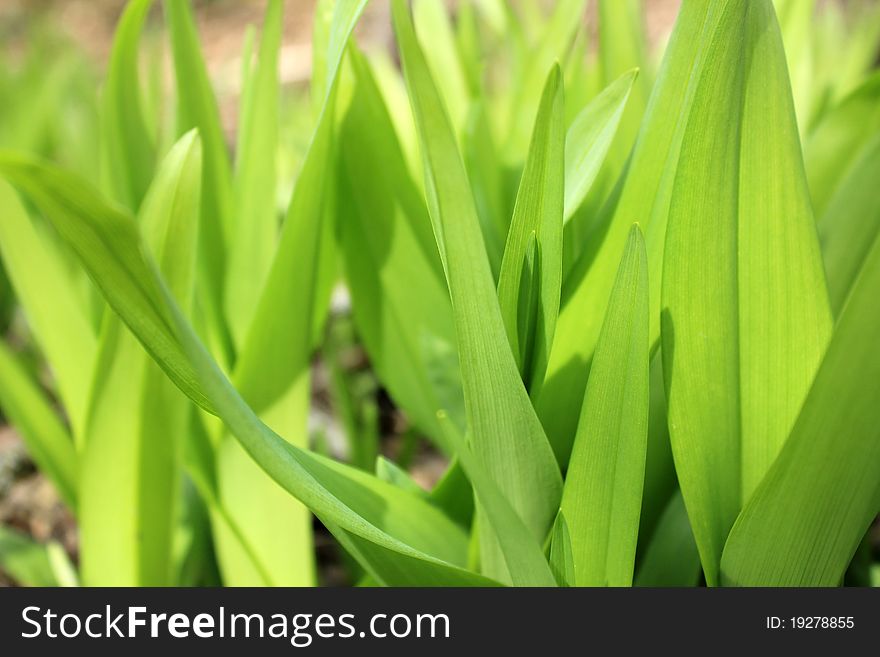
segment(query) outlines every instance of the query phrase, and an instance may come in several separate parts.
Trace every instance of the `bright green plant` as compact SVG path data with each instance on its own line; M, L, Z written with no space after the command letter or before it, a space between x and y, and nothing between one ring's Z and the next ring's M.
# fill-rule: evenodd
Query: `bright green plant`
M834 585L872 570L871 545L858 549L880 506L880 354L873 339L880 327L880 207L869 185L880 173L876 56L880 12L860 9L858 28L844 36L836 8L815 17L813 4L762 0L686 0L657 69L639 23L640 2L599 1L599 47L580 24L586 0L560 0L546 16L536 3L464 2L453 22L442 0L392 0L392 19L401 68L381 52L366 52L350 37L367 0L320 0L316 11L311 106L295 105L312 131L288 204L278 209L281 116L278 68L283 3L270 0L259 43L246 42L240 122L231 157L187 2L166 1L165 16L177 84L174 123L144 98L138 52L152 2L133 0L120 21L101 102L101 176L59 167L25 153L0 152L0 254L33 337L51 368L63 419L10 346L0 345L0 404L81 524L83 584L209 583L213 552L224 584L314 585L313 513L372 584L458 586L698 585ZM415 428L451 458L447 472L431 492L420 489L399 465L376 455L376 402L355 406L334 361L334 340L321 345L331 292L341 272L351 297L353 325L381 382ZM310 359L320 350L329 367L342 422L354 447L349 465L309 449ZM36 583L74 579L57 556L10 534L20 571ZM846 76L819 75L822 52L841 51Z

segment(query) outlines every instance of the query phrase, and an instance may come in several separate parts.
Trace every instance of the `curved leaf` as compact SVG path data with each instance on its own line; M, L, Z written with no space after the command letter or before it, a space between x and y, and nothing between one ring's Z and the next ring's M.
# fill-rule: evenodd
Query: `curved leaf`
M82 181L51 166L0 154L0 171L24 188L47 209L47 215L116 311L174 383L204 409L218 415L250 455L270 477L343 535L353 534L364 548L360 553L366 567L388 585L492 585L494 581L463 569L468 543L463 530L433 505L363 472L325 459L287 442L262 423L237 392L202 345L161 280L140 239L132 217L109 207Z
M724 584L745 586L838 586L860 542L880 508L880 386L880 352L876 344L880 323L876 294L880 286L880 238L875 241L835 328L835 332L791 435L769 472L736 521L725 546L720 568Z
M458 342L469 434L473 436L475 450L528 529L542 541L557 511L561 488L561 477L550 447L532 407L506 340L505 330L470 188L451 126L417 41L403 0L394 0L393 17L405 74L422 146L430 213L452 300ZM481 546L484 572L505 582L510 577L490 525L481 521Z

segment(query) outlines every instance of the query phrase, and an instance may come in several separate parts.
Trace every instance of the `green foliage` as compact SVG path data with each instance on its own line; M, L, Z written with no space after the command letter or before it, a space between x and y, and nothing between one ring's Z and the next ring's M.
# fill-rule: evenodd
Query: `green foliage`
M350 581L389 586L828 586L867 581L877 569L866 532L880 509L880 349L880 249L878 72L871 71L880 41L880 10L791 0L684 0L668 46L647 40L640 0L597 2L598 30L583 27L586 2L464 2L452 14L441 0L392 0L393 51L364 47L351 38L367 0L319 0L315 11L310 96L283 85L284 2L270 0L260 29L248 28L242 52L238 126L228 132L225 91L210 78L190 2L131 0L120 17L99 99L73 48L36 44L20 63L0 52L0 205L0 409L78 522L82 547L77 574L57 544L42 544L0 527L0 569L27 585L316 585L315 518L341 546ZM440 480L426 487L411 465L426 448L449 462ZM313 442L313 425L328 406L332 415ZM830 52L841 61L837 74L826 69ZM170 53L172 70L160 66L162 47Z

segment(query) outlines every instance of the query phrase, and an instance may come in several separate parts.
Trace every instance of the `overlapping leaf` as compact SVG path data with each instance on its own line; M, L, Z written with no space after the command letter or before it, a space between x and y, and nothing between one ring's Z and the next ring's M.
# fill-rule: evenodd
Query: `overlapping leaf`
M474 450L530 531L540 539L548 531L558 506L562 480L557 465L521 380L511 351L506 343L504 326L468 182L452 129L418 44L404 3L396 0L393 4L394 22L413 108L419 130L426 175L429 208L451 295L458 341L468 429L473 438ZM489 524L481 522L483 572L508 582L509 576Z
M721 564L722 581L729 585L774 586L835 586L841 583L845 571L865 533L880 508L880 390L875 383L880 377L880 351L875 347L880 321L876 297L880 284L880 240L876 238L840 316L833 337L789 439L763 481L738 518L724 548Z
M716 3L720 18L705 55L714 65L698 80L681 147L681 155L672 192L664 260L662 334L671 441L679 479L709 584L717 584L721 549L741 505L747 501L787 438L813 377L830 334L831 322L824 276L802 160L782 43L771 2L763 1Z

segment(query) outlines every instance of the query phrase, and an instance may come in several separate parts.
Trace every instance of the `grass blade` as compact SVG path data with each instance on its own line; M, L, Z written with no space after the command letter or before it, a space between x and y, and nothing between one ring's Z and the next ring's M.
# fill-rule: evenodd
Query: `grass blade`
M76 586L75 572L63 548L57 543L40 544L20 533L0 525L0 567L21 585L32 587L45 587Z
M40 469L50 480L67 506L75 513L77 508L76 484L77 480L78 460L73 441L43 392L17 360L14 353L0 340L0 408L5 416L16 428L23 440L31 457Z
M40 234L36 223L25 210L13 189L0 179L0 212L4 218L0 225L0 251L6 271L38 343L45 354L57 381L58 391L69 416L75 438L79 441L82 437L87 409L89 391L84 382L88 381L97 352L97 340L86 312L76 303L79 296L55 246L47 235Z
M257 300L265 282L276 248L279 224L276 208L276 152L279 128L279 97L278 60L281 42L283 3L278 0L269 3L264 22L257 65L247 89L249 96L243 100L244 109L238 134L237 156L233 181L233 228L235 248L229 251L228 274L226 279L225 310L230 329L236 344L240 344L251 321Z
M804 143L804 153L807 169L809 187L816 216L823 216L843 177L863 151L864 146L880 128L880 72L876 72L837 105L831 109Z
M227 368L234 360L234 350L223 313L223 295L225 287L227 248L234 238L233 223L232 171L225 138L220 121L219 111L205 63L202 57L195 22L189 0L165 0L164 7L171 45L177 93L177 130L179 136L194 128L198 129L203 148L203 172L199 246L200 292L199 297L206 316L204 330L215 353L221 354L221 360Z
M80 495L80 528L83 580L90 585L166 586L172 584L172 547L174 523L178 506L180 440L188 426L189 400L166 378L116 316L109 316L103 330L91 402L86 441L81 460ZM194 130L178 142L163 162L143 204L140 221L145 238L173 294L183 308L190 308L194 289L201 176L201 149Z
M832 309L835 316L839 315L874 241L880 233L880 199L873 185L880 179L880 132L862 149L862 154L840 182L839 189L832 198L818 225L828 283Z
M576 579L573 550L568 526L563 512L559 511L551 534L550 565L559 587L572 587Z
M339 192L340 245L344 255L355 323L378 374L396 401L419 428L442 445L442 435L435 415L442 407L450 410L457 426L464 431L462 392L460 388L451 305L423 197L411 178L390 117L365 59L354 47L349 51L357 85L341 130ZM384 166L377 170L374 159L380 152ZM453 383L444 390L436 385L444 380ZM433 357L446 352L450 358Z
M430 210L438 245L444 264L453 305L469 431L474 438L474 449L527 527L539 539L543 539L556 513L561 492L561 477L551 450L522 383L512 353L506 343L504 326L472 196L453 132L417 41L404 2L395 0L393 7L394 23L422 146ZM483 534L483 568L489 576L505 581L510 578L490 528L486 523L480 523Z
M634 83L638 76L638 69L624 74L608 86L577 115L567 133L565 147L565 190L564 217L566 221L570 220L583 202L600 171L602 165L614 139Z
M509 503L488 472L472 451L449 418L441 411L438 417L448 443L454 447L459 462L472 484L477 498L485 512L485 517L492 526L513 585L521 587L541 587L554 586L556 580L533 533L525 526L517 513Z
M542 383L553 338L558 311L562 276L562 220L565 134L561 70L555 65L548 76L539 108L529 152L518 193L502 262L498 286L498 298L507 336L521 376L531 394L535 395ZM528 280L524 273L524 265L530 243L537 252L537 266L535 280ZM534 300L533 308L523 302L522 287Z
M644 241L638 226L633 226L621 262L593 362L564 488L561 507L569 527L577 586L631 586L638 535L647 442L649 399L648 276Z
M137 210L149 186L156 160L155 147L148 133L142 106L142 92L140 84L138 49L141 32L153 0L135 0L127 5L116 30L110 56L102 103L104 132L103 146L106 154L105 171L110 180L115 198L133 211Z

